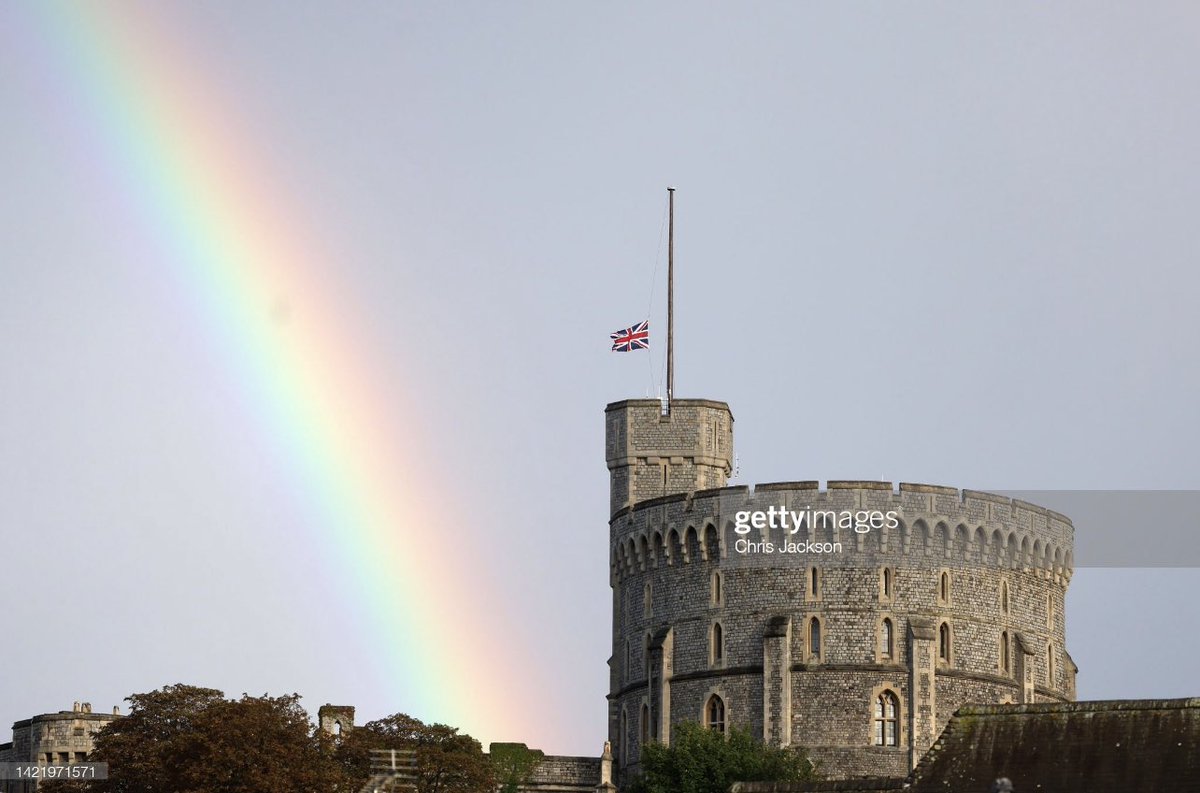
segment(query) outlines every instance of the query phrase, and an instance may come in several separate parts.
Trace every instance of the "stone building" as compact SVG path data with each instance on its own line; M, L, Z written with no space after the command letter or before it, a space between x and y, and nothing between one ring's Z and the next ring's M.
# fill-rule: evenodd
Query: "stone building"
M610 477L610 561L613 608L608 729L619 783L638 770L641 747L649 741L670 742L672 724L691 719L722 731L735 725L774 745L803 745L828 777L906 776L935 741L956 710L970 703L1063 703L1075 700L1075 667L1065 647L1065 594L1072 570L1073 528L1069 518L1041 507L996 495L940 486L851 481L771 483L750 487L727 487L733 460L732 416L726 403L704 400L674 400L668 413L658 400L628 400L606 408L606 454Z
M1018 793L1076 793L1153 793L1200 790L1200 699L1174 699L966 706L954 715L936 743L908 777L793 783L736 783L730 793L885 793L903 790L909 793L984 793L990 790L1012 790ZM1009 784L992 786L1002 779Z
M353 706L327 704L318 708L318 724L322 732L331 736L338 736L353 729L355 725L355 710Z
M36 764L44 766L65 765L86 762L93 748L95 735L104 726L120 716L118 708L114 707L111 714L93 712L90 703L75 702L72 710L40 715L13 723L13 740L0 746L0 762ZM0 780L0 793L27 793L36 789L36 782Z

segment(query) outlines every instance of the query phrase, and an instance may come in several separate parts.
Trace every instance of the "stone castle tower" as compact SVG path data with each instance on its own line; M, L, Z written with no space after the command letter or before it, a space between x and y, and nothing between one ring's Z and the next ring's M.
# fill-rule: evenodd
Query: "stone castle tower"
M318 709L318 721L320 730L327 735L336 736L349 732L354 728L355 708L351 706L327 704Z
M956 709L969 703L1067 702L1075 699L1075 667L1065 647L1065 593L1072 571L1073 526L1067 517L1032 504L986 493L939 486L850 481L803 481L727 488L732 465L732 416L726 403L704 400L674 400L668 414L657 400L627 400L606 408L606 453L611 482L610 559L613 611L608 730L619 780L638 769L641 747L648 741L670 742L672 724L695 720L715 729L745 728L770 744L803 746L830 777L904 776L930 747Z

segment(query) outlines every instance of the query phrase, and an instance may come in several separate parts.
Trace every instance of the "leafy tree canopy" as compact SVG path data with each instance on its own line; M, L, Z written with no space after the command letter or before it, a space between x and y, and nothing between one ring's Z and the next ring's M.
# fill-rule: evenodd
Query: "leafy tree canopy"
M493 771L478 742L446 725L427 725L405 714L396 714L333 737L323 734L311 724L296 695L251 697L231 700L218 690L178 684L128 698L131 713L109 723L98 734L89 761L108 763L108 779L82 782L50 782L39 788L47 793L357 793L370 778L371 749L415 749L419 793L493 793Z
M80 783L44 785L46 791L104 793L308 793L333 790L338 780L337 768L325 757L297 695L252 697L245 694L240 700L227 700L221 691L179 684L129 697L130 714L109 723L99 733L89 761L108 763L108 779Z
M365 784L370 775L370 751L377 749L415 749L417 768L417 793L491 793L494 787L492 768L478 741L452 727L439 724L428 725L406 714L396 714L366 724L343 734L340 744L335 751L335 756L347 778L357 785Z
M641 754L642 773L628 786L629 793L725 793L731 784L738 781L802 781L816 778L815 770L804 752L793 748L783 749L767 746L753 738L748 731L732 728L727 736L694 723L686 722L672 726L671 746L654 743L643 746Z
M541 750L530 750L524 743L493 743L490 748L490 758L497 783L500 787L500 793L517 793L520 786L528 781L533 771L545 756Z

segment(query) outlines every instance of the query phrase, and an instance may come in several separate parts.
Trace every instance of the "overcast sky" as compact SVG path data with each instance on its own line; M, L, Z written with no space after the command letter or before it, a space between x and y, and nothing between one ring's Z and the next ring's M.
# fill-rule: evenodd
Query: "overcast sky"
M165 47L254 160L246 176L327 254L315 257L385 403L397 405L392 441L435 483L426 509L462 510L455 532L487 550L489 602L525 661L511 688L528 694L530 711L478 738L525 741L554 753L596 754L605 738L610 616L602 408L611 400L654 395L663 353L611 354L607 334L649 316L656 345L664 320L666 186L677 187L677 395L727 400L734 414L740 482L879 478L981 489L1195 489L1200 481L1200 371L1196 364L1200 183L1200 8L1191 3L852 3L114 3L111 23L130 47ZM384 680L370 670L371 643L355 633L355 601L293 522L311 521L218 339L224 331L188 301L151 207L129 202L131 174L105 162L100 114L72 109L89 84L37 3L0 7L0 467L0 553L7 576L0 723L86 701L106 710L129 694L180 681L216 686L231 694L299 691L310 709L328 700L358 705L361 721L410 708L396 689L470 681ZM1196 570L1079 569L1070 587L1067 629L1082 699L1195 695ZM281 278L261 312L273 321L303 323L323 307Z

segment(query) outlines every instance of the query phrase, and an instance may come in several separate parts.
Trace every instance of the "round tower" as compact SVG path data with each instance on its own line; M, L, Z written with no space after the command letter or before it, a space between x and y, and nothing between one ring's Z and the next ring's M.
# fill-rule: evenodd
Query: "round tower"
M741 726L772 745L805 747L830 777L905 775L933 743L955 709L968 703L1068 701L1074 699L1075 667L1066 651L1064 601L1072 569L1073 527L1069 519L1042 507L992 494L938 486L876 482L796 482L725 488L732 452L732 419L725 404L694 400L690 414L674 403L669 422L662 421L656 402L621 402L608 407L608 458L613 484L610 555L613 596L613 653L610 665L610 734L619 774L637 772L641 747L648 741L669 742L673 723L695 720L719 731Z

